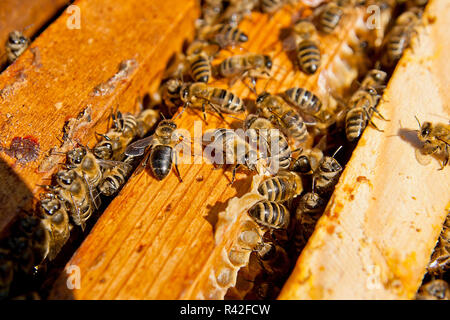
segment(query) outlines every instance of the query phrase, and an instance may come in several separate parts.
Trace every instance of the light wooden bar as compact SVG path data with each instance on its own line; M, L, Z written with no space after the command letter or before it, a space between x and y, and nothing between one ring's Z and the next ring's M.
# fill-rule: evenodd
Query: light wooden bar
M450 209L450 167L438 171L440 165L435 158L425 167L416 160L415 149L420 145L416 137L418 126L415 116L424 121L448 123L450 116L449 100L450 72L449 57L450 47L448 23L450 12L450 2L443 0L431 0L423 20L424 29L419 29L419 41L414 41L412 50L408 50L399 63L389 83L379 110L390 122L374 119L385 132L379 132L370 127L365 131L344 172L323 216L319 221L315 231L301 255L293 272L278 299L413 299L421 282L444 221Z
M32 200L41 190L38 184L48 184L48 179L58 168L58 163L64 160L62 156L49 158L49 151L56 146L60 152L67 151L73 144L68 140L63 145L57 140L63 137L62 130L66 121L73 123L70 138L92 146L96 140L95 132L106 132L109 116L117 107L124 112L138 112L136 100L157 87L170 56L181 48L183 41L193 36L194 29L193 22L198 15L197 1L139 1L135 0L114 2L103 0L81 0L73 3L80 8L81 20L80 29L67 29L68 13L64 13L35 40L26 52L0 75L0 141L6 148L14 137L34 136L40 144L40 154L36 161L10 168L16 161L4 153L0 153L5 165L0 166L2 185L0 192L0 231L4 229L22 209L30 209ZM126 60L133 62L128 74L102 95L95 95L94 89L118 73L119 64ZM86 121L74 121L84 109Z
M220 298L208 295L207 279L224 247L229 248L231 242L217 244L214 240L214 227L218 213L224 211L230 198L240 197L250 190L251 173L243 171L238 173L236 182L230 187L231 171L213 170L213 165L203 163L178 165L184 182L180 183L173 170L164 181L157 181L146 170L132 177L106 210L81 246L66 266L77 265L81 272L81 288L73 290L66 288L67 274L63 273L56 282L50 295L50 299L181 299ZM272 56L274 61L274 80L266 89L271 92L276 93L295 85L317 90L318 79L325 73L339 72L338 76L345 76L347 85L357 78L357 73L349 60L350 70L343 70L343 54L348 52L348 48L343 49L351 36L359 14L349 15L345 21L340 32L322 39L324 54L320 70L312 77L293 70L292 63L282 48L278 38L280 30L291 25L292 9L285 8L270 18L266 15L254 13L250 20L244 20L239 27L249 35L249 41L243 45L248 52L263 52ZM213 128L242 126L241 122L226 117L226 123L212 113L208 113L207 123L203 122L200 110L187 110L176 121L179 127L188 130L191 134ZM238 82L229 89L242 98L256 98L245 85ZM341 82L336 81L335 91L344 92L346 88ZM258 93L264 89L267 81L259 80L257 86ZM216 81L212 85L227 88L227 83ZM303 8L301 3L295 10ZM201 123L201 129L194 129ZM241 52L236 47L234 53Z

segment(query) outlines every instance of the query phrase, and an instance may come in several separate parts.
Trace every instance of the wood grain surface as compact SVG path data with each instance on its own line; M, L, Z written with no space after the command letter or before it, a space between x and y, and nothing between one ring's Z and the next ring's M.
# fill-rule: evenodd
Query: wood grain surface
M30 48L0 75L0 140L3 147L7 148L14 137L33 136L41 146L38 159L25 165L15 164L15 160L1 151L0 175L3 186L0 190L0 231L4 229L22 209L30 209L32 201L41 190L38 184L49 184L48 178L58 169L58 163L63 161L65 157L48 158L50 150L55 147L64 152L73 144L68 140L61 146L62 130L67 120L73 124L69 136L74 140L92 146L96 140L95 132L106 132L108 120L112 111L118 108L122 111L138 112L136 100L149 92L155 92L170 56L181 48L184 40L193 36L194 21L198 15L197 1L127 1L113 2L104 0L82 1L73 3L80 8L81 29L67 29L69 14L64 13L33 42ZM119 72L119 64L127 60L132 62L124 77L116 77L117 81L110 84L103 93L95 95L95 89ZM81 121L74 121L83 110L85 116Z
M184 182L180 183L174 171L163 181L156 181L147 170L132 177L106 210L83 243L65 267L75 265L80 268L81 288L73 290L67 288L68 274L63 273L56 282L50 295L50 299L183 299L214 298L219 296L208 295L207 280L217 258L228 244L214 243L214 228L218 213L224 211L230 198L243 196L250 188L252 173L244 171L238 173L236 182L230 187L231 171L215 170L212 165L204 163L198 163L178 165ZM295 10L289 6L272 16L253 13L251 18L243 21L239 27L249 35L249 41L242 46L246 49L234 48L233 52L262 52L271 55L274 61L273 81L268 84L263 80L258 81L257 92L261 92L264 88L273 93L280 92L294 85L303 86L317 92L320 80L337 92L344 92L358 75L355 67L358 62L348 58L353 55L347 43L356 36L354 32L362 12L349 12L340 32L321 38L323 49L322 66L314 76L308 76L298 71L282 48L280 33L291 25L291 18L303 5L299 4ZM215 114L208 112L207 123L203 122L200 110L187 110L176 121L179 127L199 136L202 131L213 128L242 126L241 122L228 116L224 122ZM248 88L239 81L229 89L242 98L255 98ZM215 81L211 85L228 88L227 83ZM231 55L224 51L223 56Z
M68 5L69 1L67 0L2 0L0 4L0 67L6 62L5 47L4 45L10 32L16 30L21 31L29 37L37 32L63 8Z
M413 299L421 282L444 221L450 209L450 170L448 166L442 171L436 158L427 166L420 165L415 156L415 148L420 147L417 138L418 125L414 117L424 121L447 123L450 116L449 100L450 68L448 63L450 46L447 24L450 13L450 2L443 0L431 0L428 6L423 21L424 28L418 30L419 40L413 42L412 50L408 50L399 63L390 81L379 110L390 122L375 121L385 132L379 132L370 127L365 131L344 172L323 216L319 221L315 231L278 299Z

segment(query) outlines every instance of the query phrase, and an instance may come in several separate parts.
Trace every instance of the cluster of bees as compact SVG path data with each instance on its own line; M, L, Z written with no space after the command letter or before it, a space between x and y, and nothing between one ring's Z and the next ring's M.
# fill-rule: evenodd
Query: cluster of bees
M16 221L12 227L9 235L0 245L0 297L4 298L19 294L13 290L21 287L21 282L31 279L38 269L46 260L51 261L56 257L68 240L73 226L80 226L83 231L87 221L100 206L101 196L106 197L114 196L124 184L134 165L136 158L125 156L124 151L133 139L144 137L149 131L160 119L159 110L145 109L137 115L119 112L112 116L114 123L113 127L105 134L100 134L101 140L92 148L73 142L75 147L66 153L62 153L66 158L65 164L53 177L55 184L42 186L45 191L40 194L40 200L34 213L28 213Z
M330 149L327 145L332 127L335 133L344 132L348 144L354 144L369 124L379 130L371 118L375 115L384 120L377 107L388 79L388 75L409 45L422 14L426 0L407 0L406 10L398 16L386 37L374 68L365 74L358 87L339 111L329 109L315 93L300 87L292 87L281 93L256 92L256 81L261 78L271 82L273 62L269 54L247 53L230 56L213 67L212 62L221 51L248 42L248 36L238 28L239 22L255 10L270 14L297 1L279 0L205 0L202 4L202 15L198 22L196 39L175 60L166 71L166 78L161 87L161 103L170 110L183 108L179 115L188 107L201 109L205 120L207 109L215 112L223 119L229 114L238 115L250 110L245 101L229 90L210 85L213 77L228 79L230 84L241 80L255 95L254 105L256 111L246 115L242 128L248 132L250 141L264 141L266 150L278 150L275 154L265 155L232 130L223 128L213 130L214 142L234 164L231 184L240 166L265 177L257 187L257 192L264 198L249 209L247 214L266 232L259 243L252 249L262 268L250 297L274 299L292 267L291 262L303 249L326 205L343 169L342 165L335 157L342 147L334 148L331 156L326 155ZM11 230L11 234L0 248L0 293L6 297L15 273L29 274L46 259L53 260L69 237L71 223L84 229L86 222L99 205L99 195L110 196L116 194L133 168L134 159L147 154L142 166L148 166L155 179L163 180L174 166L181 183L175 148L183 139L174 139L177 128L176 121L167 119L160 121L153 135L144 137L159 120L159 112L148 108L136 116L118 113L113 117L114 125L92 149L80 144L66 154L67 161L63 169L55 174L55 185L45 187L36 214L19 220ZM383 0L363 1L337 0L327 2L315 8L313 16L294 21L291 30L293 35L299 71L311 76L318 70L321 62L321 52L318 34L333 34L345 16L346 8L371 4L385 5ZM445 154L444 166L449 162L449 125L425 123L419 125L418 138L425 143L420 153L429 154L441 152ZM432 275L447 267L449 259L448 220L430 267ZM30 41L19 32L12 32L6 44L8 59L12 63L25 49ZM440 279L421 287L420 297L449 297L448 284L444 285ZM307 139L318 141L312 148L304 148ZM240 154L233 152L239 145L245 151ZM273 170L273 163L277 164L278 170Z

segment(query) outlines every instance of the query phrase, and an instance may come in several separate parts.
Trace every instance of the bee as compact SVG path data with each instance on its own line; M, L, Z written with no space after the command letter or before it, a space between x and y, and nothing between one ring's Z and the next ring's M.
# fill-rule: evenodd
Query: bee
M114 160L118 161L123 159L125 149L132 139L128 137L126 137L120 132L114 129L110 129L106 134L97 134L104 138L95 145L92 151L98 159L109 160Z
M427 269L431 275L438 275L443 273L450 268L450 216L448 216L444 224L443 229L441 233L439 238L439 242L434 251Z
M107 196L111 196L118 192L121 186L123 186L125 182L127 177L131 171L132 167L124 162L116 166L108 169L103 173L102 180L99 185L99 190L103 195Z
M373 127L379 131L381 131L371 119L374 112L382 119L386 120L378 111L376 107L379 100L379 95L375 88L371 87L360 87L351 98L350 102L352 106L347 112L345 118L345 128L347 140L351 142L357 140L362 134L368 123L370 123Z
M279 10L285 4L285 0L261 0L260 3L260 8L263 13L273 13Z
M387 35L385 43L385 49L384 53L383 62L386 66L392 66L400 59L403 54L404 50L409 46L412 34L416 26L419 22L419 20L422 14L421 10L417 8L413 8L403 13L397 18L393 27L388 35Z
M243 55L238 55L232 56L223 60L218 67L218 72L221 77L228 78L237 78L235 77L243 78L250 77L252 81L254 87L255 85L256 78L266 78L270 77L270 71L272 67L272 60L270 56L266 55L252 53L248 53Z
M234 114L243 112L245 109L243 100L229 91L223 89L211 87L201 82L195 82L197 83L186 84L181 88L180 95L181 99L186 106L201 107L205 121L206 119L206 105L208 105L223 118L221 112Z
M283 205L279 203L266 200L263 200L258 202L249 209L248 214L254 219L256 223L265 228L274 229L287 229L290 222L290 214L288 209Z
M150 109L146 109L142 111L141 111L136 118L137 124L137 137L140 138L144 137L156 124L160 119L160 112L157 110Z
M223 1L221 0L205 0L202 7L202 17L206 25L211 25L215 23L216 23L223 11L224 7Z
M450 124L445 124L441 123L433 124L430 122L424 122L422 125L416 116L416 119L419 125L418 135L417 133L418 138L423 144L422 148L416 150L416 158L423 164L428 163L421 159L420 155L431 155L437 153L444 153L444 159L439 170L442 170L448 163L450 152Z
M260 0L249 0L245 1L239 0L231 0L230 3L223 13L222 18L223 21L227 21L231 24L237 25L243 18L251 14L251 12L258 4Z
M375 88L384 84L387 78L387 73L381 70L377 69L372 69L366 74L362 82L361 83L361 87L366 88L370 87Z
M199 35L201 40L203 38L211 43L216 45L223 49L227 47L232 46L233 47L237 45L248 41L248 36L238 28L233 26L230 24L218 24L211 27L206 27L201 31Z
M302 151L298 158L294 161L291 167L291 170L302 174L312 174L318 167L320 163L323 158L323 153L321 149L317 148L313 148L311 149L307 149Z
M256 104L257 105L259 114L277 125L287 137L294 139L296 144L305 141L308 137L308 133L305 122L304 122L302 117L297 113L295 109L286 103L281 97L264 92L257 97Z
M268 119L251 114L246 117L244 124L244 128L249 135L251 140L257 142L259 137L261 142L265 142L267 146L267 151L270 151L271 168L274 170L278 170L278 168L285 169L289 168L291 161L291 150L285 137Z
M50 261L55 258L69 238L70 232L69 214L64 205L55 193L47 193L41 200L38 209L38 213L41 219L42 226L48 231L49 237L48 252L46 256Z
M101 165L102 161L105 162L105 160L97 159L93 153L85 147L77 147L67 152L67 167L74 170L79 176L84 178L86 182L93 187L97 187L99 183L102 178L102 169Z
M343 16L344 12L341 6L334 2L330 2L325 4L318 16L318 29L323 32L328 34L333 32L336 28L341 20L342 16Z
M112 117L114 124L114 129L118 132L122 133L123 136L127 138L131 138L131 139L135 137L137 133L137 120L135 116L129 113L122 114L120 111L118 111L116 117L113 113Z
M199 82L208 83L209 79L211 78L212 70L210 59L206 53L202 52L194 55L187 58L189 62L189 67L191 76L195 82Z
M449 284L444 280L439 279L435 279L421 286L416 296L416 300L450 300L450 293Z
M178 169L177 162L177 155L174 149L180 142L175 138L177 127L176 123L171 120L162 120L159 124L152 136L144 138L133 143L128 146L125 151L125 155L134 157L144 155L146 147L150 146L149 154L143 164L144 167L149 166L151 171L156 179L162 180L167 176L174 165L180 182L182 182L181 176Z
M22 33L23 32L18 31L14 31L9 33L8 38L6 44L6 51L8 63L12 63L13 62L28 48L30 41L31 40Z
M316 29L314 25L309 21L305 20L300 20L294 25L293 30L299 39L295 40L298 42L297 49L297 60L301 70L308 74L314 74L319 68L321 59L321 55L319 45L317 41L312 39L316 34Z
M256 249L257 255L260 260L262 264L263 269L269 274L269 277L273 279L282 276L287 275L289 271L290 267L290 260L286 251L283 247L272 242L267 242L259 245Z
M296 209L296 221L295 228L294 243L295 247L298 252L302 250L313 233L317 222L326 206L326 202L319 194L315 192L313 187L312 192L305 193L300 199L300 201Z
M258 159L260 155L257 149L257 146L249 143L245 138L240 136L233 130L221 128L212 130L212 135L214 138L212 142L206 141L206 137L210 136L206 132L204 142L202 143L207 144L205 150L214 151L217 157L218 152L224 155L224 159L216 159L215 163L224 164L235 164L232 173L232 177L231 184L234 183L237 170L241 166L245 166L248 170L260 172L263 170L261 161Z
M181 89L184 83L180 80L175 79L171 79L164 83L162 87L162 94L163 100L166 106L170 108L177 108L183 104L183 103L180 96Z
M296 173L288 171L284 171L273 177L268 178L260 183L257 189L258 193L263 196L269 201L283 202L294 198L302 193L303 189L303 185L300 176Z
M341 145L335 152L331 157L327 156L323 157L319 164L318 168L313 172L313 180L315 183L315 188L319 194L325 194L331 191L334 187L338 181L340 174L343 169L339 162L334 158L337 153L342 147Z
M48 186L46 187L55 192L62 200L65 206L65 208L69 213L75 225L79 225L84 230L86 221L89 219L94 210L93 207L93 203L94 199L92 199L90 190L84 179L79 176L76 171L63 169L56 173L56 178L57 186Z

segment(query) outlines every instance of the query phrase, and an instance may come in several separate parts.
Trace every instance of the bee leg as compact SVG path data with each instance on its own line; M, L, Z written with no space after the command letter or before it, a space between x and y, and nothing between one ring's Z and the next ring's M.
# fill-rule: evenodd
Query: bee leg
M225 119L221 112L220 113L220 109L219 111L213 104L209 103L208 103L211 107L222 119L223 120L225 121Z
M385 118L376 108L372 108L373 111L382 119L386 121L390 121L390 120Z
M202 106L202 111L204 119L205 123L206 121L206 112L205 103L203 103Z
M232 179L230 183L231 186L234 183L237 169L239 168L240 164L236 164L233 169L232 174Z
M99 209L99 205L96 200L94 196L94 193L91 185L88 181L86 174L83 173L83 177L86 184L88 188L90 196L94 205L97 210Z
M174 154L175 163L174 164L176 172L180 182L184 182L183 181L180 174L177 163L178 163L178 156L176 152L172 151Z

